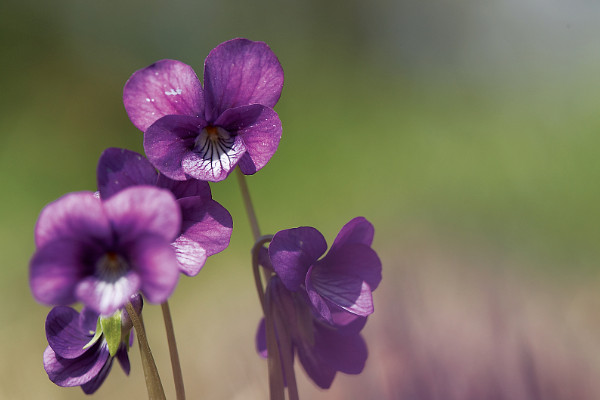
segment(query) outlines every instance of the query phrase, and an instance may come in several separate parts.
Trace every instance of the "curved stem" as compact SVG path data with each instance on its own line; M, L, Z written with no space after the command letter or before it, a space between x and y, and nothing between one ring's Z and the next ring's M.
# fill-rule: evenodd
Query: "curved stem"
M263 312L264 316L266 314L266 310L264 289L260 275L259 266L259 252L263 245L271 241L273 236L274 235L266 235L259 238L254 245L252 249L252 262L254 278L257 291Z
M152 353L148 343L144 326L142 316L137 314L131 303L129 301L126 305L126 309L131 319L134 326L138 341L148 395L149 400L150 399L166 400L164 391Z
M240 186L241 192L246 210L248 216L254 239L256 242L261 236L257 219L252 202L250 196L249 190L245 178L245 176L239 167L236 169L238 178L238 182Z
M168 301L165 301L161 306L167 337L172 368L175 385L177 400L185 400L185 392L182 373L175 337L171 314Z

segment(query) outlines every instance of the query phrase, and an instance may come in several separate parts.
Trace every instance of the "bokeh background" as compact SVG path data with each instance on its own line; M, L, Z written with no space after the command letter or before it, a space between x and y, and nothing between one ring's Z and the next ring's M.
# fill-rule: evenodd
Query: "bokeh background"
M0 5L0 165L2 180L0 203L0 317L0 399L74 399L84 397L79 388L58 388L48 380L40 361L45 346L44 321L49 308L36 303L28 291L28 263L33 251L33 228L41 207L69 191L94 190L96 161L105 147L122 147L142 152L142 134L130 124L121 103L122 87L132 72L162 58L178 59L193 66L201 78L205 55L220 42L239 36L267 42L281 60L286 76L282 98L276 107L284 127L281 145L269 164L248 181L263 233L307 224L320 229L330 244L341 226L356 215L366 216L376 226L375 248L382 258L384 279L374 296L376 311L363 331L371 353L363 375L338 375L329 391L318 390L297 367L302 399L600 399L600 280L598 264L600 253L600 3L586 0L513 0L495 1L395 0L173 1L7 0ZM267 397L266 363L255 355L253 339L260 307L253 289L249 255L252 239L235 179L212 185L214 198L230 210L235 222L230 249L210 259L197 278L183 278L170 301L189 399L262 399ZM132 373L128 379L117 366L94 397L98 399L144 398L145 388L136 345L131 349ZM150 340L169 399L174 393L159 306L146 306L144 314Z

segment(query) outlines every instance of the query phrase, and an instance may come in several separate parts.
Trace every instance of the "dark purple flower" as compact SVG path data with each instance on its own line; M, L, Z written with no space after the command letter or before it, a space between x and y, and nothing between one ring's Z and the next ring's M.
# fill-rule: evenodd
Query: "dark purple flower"
M81 386L82 390L87 394L94 393L103 383L111 369L115 356L127 376L130 371L130 364L128 356L128 348L132 345L131 324L127 325L128 315L124 309L122 315L121 341L115 354L111 356L108 344L98 322L99 314L88 307L84 307L80 313L70 307L59 306L53 308L48 315L45 324L47 340L49 344L44 352L43 359L44 367L50 380L57 385L63 387ZM138 294L137 301L132 300L135 308L141 310L141 299Z
M134 73L125 85L123 98L126 111L133 124L144 132L144 148L149 160L161 173L174 180L184 180L190 177L213 182L224 180L237 164L244 174L252 174L264 167L278 147L281 135L281 123L277 114L273 109L280 96L283 84L283 71L277 58L265 43L238 38L222 43L210 52L205 61L203 88L192 68L186 64L173 60L162 60Z
M136 186L124 190L105 200L101 200L91 192L70 193L51 203L42 210L35 228L36 251L30 263L30 286L35 299L47 305L67 305L79 301L103 315L111 314L125 304L131 296L139 291L152 303L163 303L174 290L179 276L179 265L170 243L176 238L180 231L181 213L175 198L169 191L147 186Z
M338 234L326 256L319 260L328 247L322 233L311 227L302 227L280 231L273 238L269 246L269 256L274 270L288 290L294 292L301 291L306 293L313 307L315 314L330 324L345 325L358 318L365 317L373 312L372 291L376 289L381 279L381 263L375 251L371 248L374 232L372 224L362 217L357 217L346 224Z
M366 345L359 332L366 322L366 318L360 318L345 326L333 326L315 317L311 309L311 305L303 292L290 292L277 276L272 276L267 287L268 308L274 321L278 347L281 353L289 346L292 352L291 360L296 354L308 375L320 388L329 388L335 376L338 371L349 374L359 374L363 370L368 354ZM259 325L256 338L257 350L261 356L267 357L267 345L265 331L265 319ZM284 370L294 366L285 364L284 357L280 357ZM286 339L291 346L283 345Z
M100 157L97 169L98 188L102 199L107 199L124 189L131 186L140 185L151 185L166 189L172 192L181 210L182 222L179 234L172 244L175 251L181 272L189 276L195 276L203 266L208 257L224 250L229 244L233 223L229 212L217 202L212 199L211 192L208 182L192 179L185 181L175 181L157 173L151 163L141 155L135 152L123 149L109 148L104 151Z

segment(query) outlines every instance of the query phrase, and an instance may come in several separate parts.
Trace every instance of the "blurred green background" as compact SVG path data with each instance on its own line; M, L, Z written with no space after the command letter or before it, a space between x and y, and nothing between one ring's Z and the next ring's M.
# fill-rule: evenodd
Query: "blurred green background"
M364 332L371 351L364 374L357 376L338 375L330 392L319 391L299 372L302 398L452 398L456 382L472 382L476 364L489 365L501 349L503 354L523 354L522 346L529 348L540 386L557 373L568 387L585 387L586 392L564 392L564 398L594 398L598 391L588 378L598 373L599 338L600 174L600 3L581 0L430 1L406 0L258 1L160 1L12 0L0 4L0 89L0 165L3 185L0 207L0 242L3 260L0 272L1 336L0 399L68 399L84 397L80 389L60 389L47 380L40 358L46 345L43 327L48 308L33 301L28 289L28 263L33 251L33 226L42 207L69 191L95 190L95 163L105 147L122 147L142 152L142 134L129 122L121 101L123 83L136 70L167 57L191 64L201 78L204 58L214 46L236 36L267 42L278 56L286 74L282 97L276 108L284 127L280 148L267 166L248 181L263 233L303 225L316 226L331 243L341 226L356 215L366 216L376 227L375 247L384 262L384 282L375 294L376 310ZM253 335L260 315L248 261L252 239L235 179L212 185L214 198L229 209L235 221L230 249L210 259L197 278L183 278L171 301L189 398L224 399L266 398L266 363L254 355ZM128 379L117 367L94 398L141 398L146 395L136 346L131 350L132 374ZM145 315L151 341L169 398L174 397L159 308L147 305ZM439 391L419 392L416 383L448 374ZM524 340L500 344L496 335L503 329ZM520 360L500 362L490 376L509 368ZM513 378L493 379L510 387ZM446 354L438 349L456 348L457 354Z

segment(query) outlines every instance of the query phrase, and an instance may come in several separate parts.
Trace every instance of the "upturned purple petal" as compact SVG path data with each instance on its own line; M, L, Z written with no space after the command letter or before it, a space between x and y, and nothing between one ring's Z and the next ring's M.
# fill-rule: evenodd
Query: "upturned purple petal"
M151 233L164 238L170 242L179 234L181 213L173 195L168 191L154 187L144 186L136 186L124 189L104 202L104 207L106 214L110 220L114 231L118 236L120 243L126 243L136 240L139 235Z
M35 241L38 248L43 246L50 241L62 238L69 238L80 239L84 237L91 239L105 239L111 236L110 224L103 211L100 199L96 198L92 192L77 192L70 193L47 205L41 212L35 228Z
M76 289L76 295L78 300L90 307L102 315L109 315L113 313L118 309L123 307L128 302L130 297L140 289L142 283L139 274L134 271L128 271L120 276L110 277L98 276L92 275L87 277L79 282Z
M130 78L125 85L123 93L123 99L126 111L133 124L143 132L157 120L166 115L202 116L204 108L203 91L198 78L191 67L181 62L174 60L161 60L143 69L136 71Z
M378 286L382 278L382 269L381 262L376 252L370 247L361 243L349 243L337 247L334 252L330 250L324 258L318 262L313 273L315 276L322 277L324 281L331 279L340 281L343 278L332 278L336 275L344 275L349 278L365 281L369 286L371 291L375 290Z
M274 269L287 289L291 291L297 291L304 282L309 268L327 250L327 245L324 237L319 231L311 227L299 227L280 231L275 234L269 246L269 255Z
M271 158L277 149L281 138L282 132L281 122L276 112L270 108L255 103L254 105L242 106L226 110L218 119L216 124L223 127L228 131L240 135L243 141L246 151L239 163L240 168L244 174L252 174L264 167Z
M183 181L173 180L163 175L159 175L156 185L159 187L167 189L173 193L176 199L199 196L204 200L208 200L212 198L210 186L208 182L195 179L190 179Z
M202 118L176 115L171 115L164 117L157 121L148 128L144 135L144 150L150 162L163 174L169 178L176 180L185 180L189 178L186 174L182 167L182 161L192 152L196 145L196 140L202 130L207 124Z
M336 248L345 244L356 243L361 243L368 246L371 246L374 235L374 227L368 220L363 217L356 217L344 225L336 237L330 249L330 252L335 251Z
M312 303L325 320L333 323L330 309L328 305L319 299L319 296L347 311L360 316L369 316L373 311L373 303L371 289L365 281L356 276L332 272L326 269L322 269L311 267L308 272L306 278L305 286Z
M238 38L222 43L210 52L205 61L204 78L206 110L205 114L207 121L214 121L227 109L250 104L261 104L272 108L278 101L282 91L284 77L283 70L277 58L270 48L264 42L255 42L245 39Z
M146 235L138 238L131 246L128 250L129 259L134 270L141 278L141 293L152 303L161 303L168 299L174 290L178 281L180 269L174 252L170 244L160 237L151 235Z
M110 357L108 349L105 341L99 341L91 347L81 356L73 359L69 359L58 356L49 345L44 352L43 359L44 367L50 380L59 386L66 387L79 386L88 382L100 373Z
M99 254L98 249L94 249L89 243L83 243L76 239L67 238L54 241L40 248L34 255L30 263L30 287L35 300L47 305L67 305L76 302L75 290L78 282L86 276L93 273L93 267L89 261L95 258L94 254Z
M71 307L59 306L52 309L46 318L45 327L46 335L49 345L58 356L69 359L77 358L88 350L84 348L93 336L89 331L82 331L80 324L80 316L78 312Z
M158 174L150 162L140 154L129 150L116 148L107 148L101 155L97 167L97 177L98 189L103 200L107 199L116 193L128 187L138 185L155 185L157 180Z

